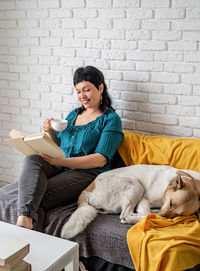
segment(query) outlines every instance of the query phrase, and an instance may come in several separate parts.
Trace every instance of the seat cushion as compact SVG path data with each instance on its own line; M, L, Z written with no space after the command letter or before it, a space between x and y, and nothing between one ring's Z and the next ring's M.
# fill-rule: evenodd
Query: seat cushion
M112 263L122 265L134 269L133 263L130 256L126 239L127 232L133 225L121 224L119 219L119 215L111 214L99 214L91 224L89 224L85 230L71 240L79 243L80 248L79 251L80 255L87 258L92 256L96 256ZM57 208L47 213L46 217L45 222L44 232L53 235L60 236L61 231L62 227L69 218L70 214L77 208L77 204L70 204L72 205Z

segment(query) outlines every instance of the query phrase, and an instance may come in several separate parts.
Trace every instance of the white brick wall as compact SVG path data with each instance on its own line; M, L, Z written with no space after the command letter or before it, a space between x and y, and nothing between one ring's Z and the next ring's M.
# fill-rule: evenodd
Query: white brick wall
M13 182L18 179L23 158L17 151L7 145L3 140L8 136L9 130L13 128L22 130L26 134L40 131L42 120L48 117L64 118L71 109L77 106L76 97L73 90L72 81L73 72L78 66L87 65L94 65L103 71L116 109L122 119L124 128L132 131L153 134L182 137L200 137L200 1L195 0L61 0L0 0L0 7L0 153L0 181Z

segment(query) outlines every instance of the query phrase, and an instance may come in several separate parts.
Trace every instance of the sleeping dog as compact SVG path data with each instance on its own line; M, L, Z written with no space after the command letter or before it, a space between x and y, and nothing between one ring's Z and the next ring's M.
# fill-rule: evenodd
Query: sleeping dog
M200 206L200 173L189 170L179 170L170 166L150 165L134 165L126 167L119 168L102 173L80 194L78 201L78 208L71 216L62 228L61 237L66 239L71 238L83 231L90 222L96 217L97 213L120 213L120 219L121 223L125 223L132 224L136 223L150 212L151 208L161 208L159 215L169 218L182 215L190 215L199 212Z

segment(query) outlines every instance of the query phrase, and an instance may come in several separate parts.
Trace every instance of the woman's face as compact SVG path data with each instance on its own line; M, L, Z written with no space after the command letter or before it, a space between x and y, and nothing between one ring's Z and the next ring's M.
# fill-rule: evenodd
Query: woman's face
M99 108L101 96L102 94L104 85L102 83L99 87L99 91L93 84L88 81L84 81L79 83L75 86L76 90L78 99L83 106L87 109L88 108Z

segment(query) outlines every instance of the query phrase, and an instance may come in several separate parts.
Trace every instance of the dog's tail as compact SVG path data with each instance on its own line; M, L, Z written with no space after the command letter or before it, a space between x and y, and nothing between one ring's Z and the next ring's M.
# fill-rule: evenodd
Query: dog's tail
M93 207L90 205L86 203L80 204L76 211L72 214L70 218L65 224L62 229L61 236L62 238L69 239L75 236L84 230L89 223L92 222L97 215L97 210Z

